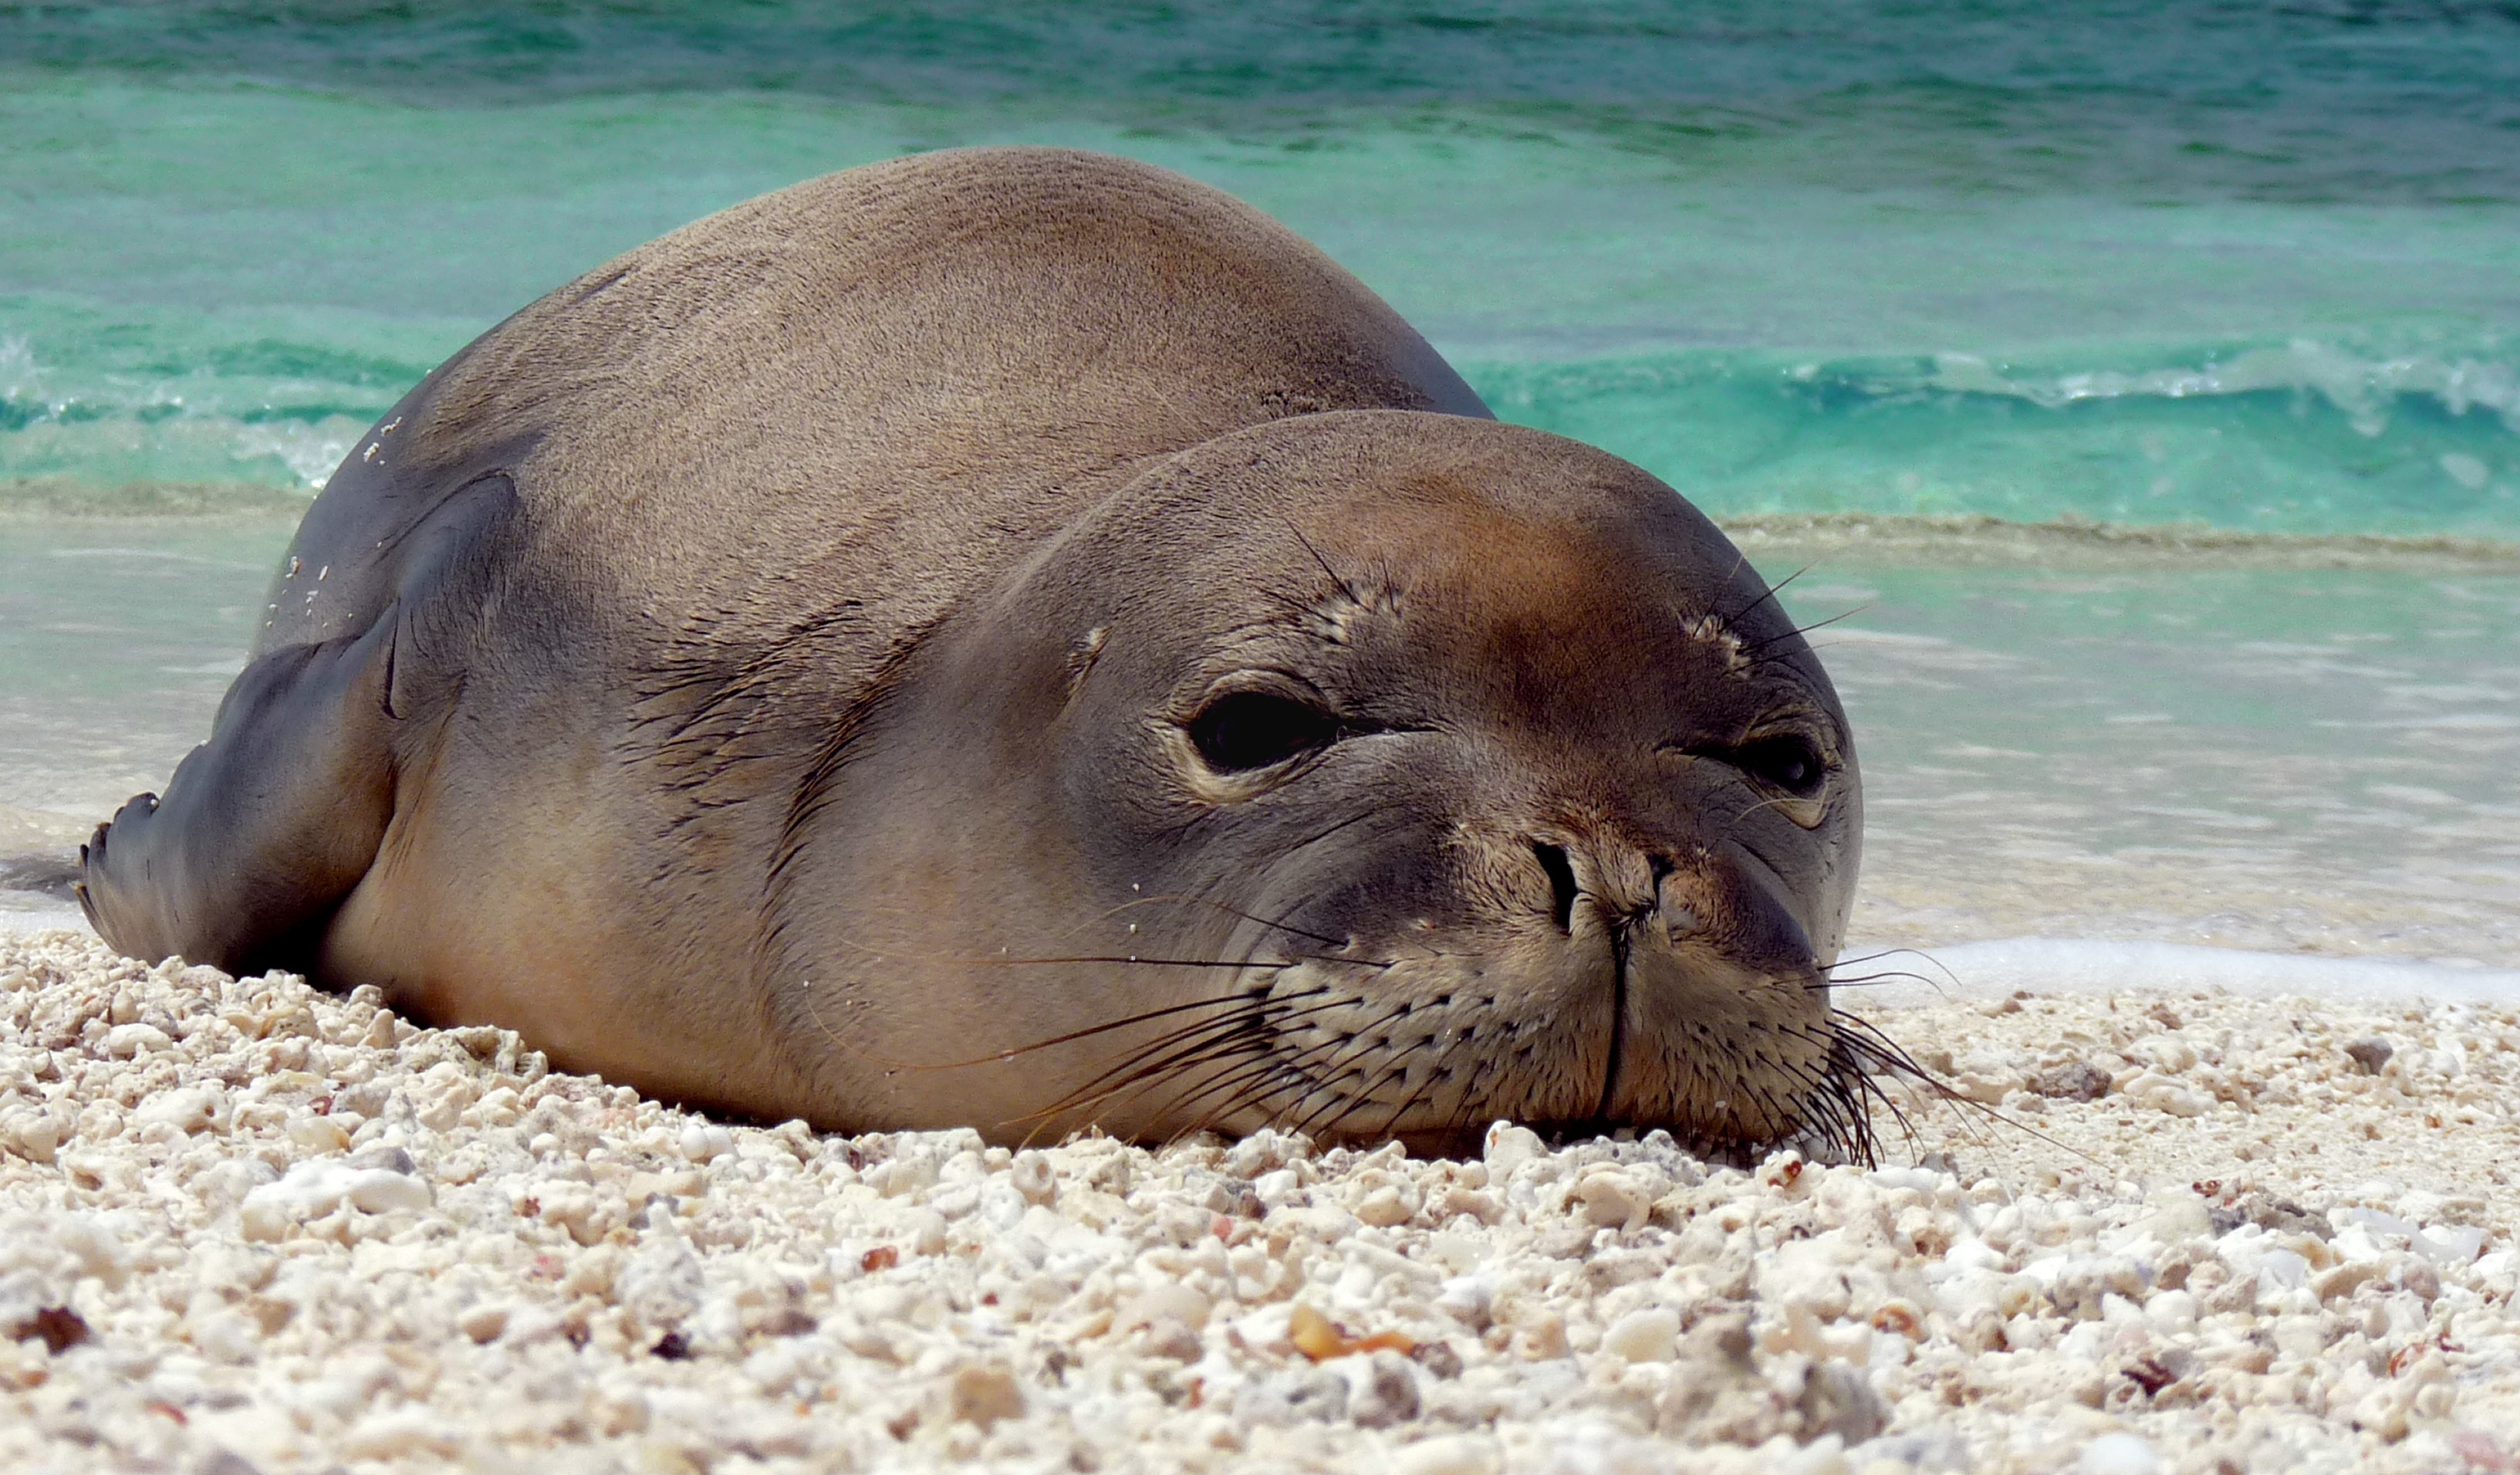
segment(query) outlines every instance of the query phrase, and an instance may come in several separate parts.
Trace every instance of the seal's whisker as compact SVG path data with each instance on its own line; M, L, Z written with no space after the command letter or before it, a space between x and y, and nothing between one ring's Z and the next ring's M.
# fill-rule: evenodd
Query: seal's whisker
M1043 1108L1012 1118L1004 1125L1031 1122L1040 1129L1064 1116L1085 1124L1117 1101L1128 1101L1184 1062L1194 1063L1233 1039L1237 1026L1247 1028L1254 1022L1248 1019L1221 1022L1217 1038L1190 1043L1172 1059L1152 1060L1130 1057L1093 1081Z
M1901 954L1911 955L1940 970L1954 987L1959 987L1959 979L1941 960L1929 952L1911 947L1892 947L1856 957L1841 958L1819 969L1824 976L1841 967L1860 966Z
M808 991L806 1012L828 1040L859 1057L892 1070L924 1071L963 1069L1009 1060L1024 1054L1173 1015L1256 1002L1288 1003L1328 991L1324 989L1272 997L1263 991L1249 991L1147 1010L1043 1039L1008 1047L969 1059L944 1062L896 1061L877 1055L840 1037L821 1016L815 996ZM1308 961L1337 962L1360 967L1388 967L1393 965L1366 960L1305 956L1268 963L1227 960L1078 956L1032 958L936 958L968 966L1002 966L1130 963L1157 967L1266 969L1274 973ZM1201 1027L1193 1025L1181 1035L1162 1037L1148 1046L1155 1049ZM879 961L897 961L860 944L848 944Z
M2081 1159L2088 1164L2104 1169L2109 1166L2099 1158L2008 1116L1994 1106L1943 1088L1935 1094L1958 1111L1964 1121L1970 1114L2014 1129ZM1983 1144L1989 1140L1971 1132Z
M1874 1106L1887 1111L1912 1150L1916 1146L1919 1140L1918 1129L1907 1112L1903 1103L1889 1094L1872 1076L1858 1070L1849 1073L1860 1089L1861 1096L1856 1105L1867 1114L1867 1131L1871 1131L1869 1116Z
M1898 1073L1928 1081L1935 1078L1873 1022L1845 1010L1831 1009L1826 1024L1834 1038Z
M1856 1055L1879 1068L1878 1073L1905 1077L1922 1085L1932 1098L1953 1110L1974 1140L1984 1143L1973 1128L1972 1117L1999 1123L2101 1167L2097 1158L2020 1122L1992 1105L1966 1096L1929 1072L1872 1023L1842 1011L1833 1010L1829 1026Z
M805 991L806 1013L829 1041L854 1055L892 1070L926 1071L971 1068L1006 1061L1026 1053L1175 1014L1236 1005L1248 1007L1255 998L1265 997L1265 985L1259 989L1165 1006L1091 1026L1057 1037L1009 1047L967 1060L937 1063L889 1060L840 1037L822 1017L818 994L810 989ZM1252 964L1246 961L1242 966L1276 970L1291 964Z
M1825 1063L1785 1062L1786 1073L1805 1083L1822 1140L1829 1141L1869 1166L1877 1162L1879 1143L1870 1121L1868 1101L1876 1098L1891 1107L1904 1131L1913 1140L1913 1128L1865 1068L1868 1063L1884 1064L1893 1072L1930 1080L1894 1043L1867 1037L1869 1026L1840 1011L1831 1011L1831 1018L1818 1028L1790 1027L1784 1033L1826 1047Z
M1298 1098L1318 1088L1318 1082L1273 1053L1248 1065L1243 1071L1215 1084L1220 1100L1204 1114L1207 1121L1220 1121L1243 1110L1269 1109L1270 1103L1293 1090Z
M1413 1056L1442 1036L1440 1031L1413 1044L1396 1048L1391 1064L1360 1092L1353 1093L1353 1107L1330 1122L1325 1129L1333 1129L1355 1111L1362 1111L1396 1074L1404 1083ZM1388 1114L1376 1135L1389 1136L1397 1124L1437 1081L1437 1069L1460 1043L1470 1037L1464 1033L1456 1035L1452 1042L1441 1047L1433 1059L1426 1062L1426 1075L1418 1087Z
M1232 1005L1247 1008L1267 1000L1247 994L1196 1001L1146 1011L1025 1044L1007 1048L964 1061L928 1066L905 1067L912 1069L955 1069L1009 1060L1022 1054L1070 1042L1135 1025L1191 1011ZM1206 1028L1215 1022L1210 1021L1189 1029ZM1308 994L1294 994L1287 998L1302 998Z
M1870 953L1848 957L1841 957L1825 965L1819 965L1819 971L1826 973L1840 967L1858 966L1904 952L1916 952L1917 948L1890 947Z
M1228 1086L1239 1087L1239 1078L1264 1079L1272 1075L1291 1076L1311 1089L1327 1088L1328 1082L1305 1074L1304 1066L1314 1057L1348 1043L1352 1037L1321 1040L1289 1057L1279 1052L1285 1021L1274 1021L1270 1038L1262 1043L1267 1057L1228 1072L1221 1078L1199 1083L1195 1090L1183 1092L1176 1101L1195 1100L1198 1091L1214 1090ZM1280 1087L1244 1101L1234 1101L1235 1108L1258 1104L1279 1092ZM1406 1011L1404 1007L1378 1022L1373 1028Z
M1328 1003L1273 1017L1264 1010L1234 1020L1234 1029L1219 1032L1218 1037L1171 1061L1146 1061L1133 1067L1129 1062L1106 1073L1104 1078L1125 1072L1129 1077L1099 1099L1097 1105L1135 1085L1141 1093L1166 1079L1177 1079L1207 1064L1272 1050L1288 1024L1321 1012L1345 1007L1355 1000L1343 993ZM1157 1115L1194 1100L1199 1092L1211 1088L1209 1080L1181 1086L1157 1108ZM1223 1074L1229 1077L1245 1067L1230 1064ZM1237 1032L1250 1037L1237 1039ZM1332 992L1325 989L1315 992Z
M1319 566L1350 603L1361 608L1367 604L1365 598L1347 578L1338 573L1316 545L1307 537L1291 519L1281 517L1290 533Z
M1023 1053L1136 1023L1147 1017L1233 1002L1232 999L1201 1001L1150 1012L1149 1016L1127 1018L1081 1030L1067 1037L1012 1047L983 1056L950 1062L922 1062L899 1060L878 1054L838 1035L822 1016L819 999L809 991L805 998L804 1014L831 1044L858 1058L891 1071L923 1072L972 1068L1007 1060Z
M1318 1134L1328 1138L1333 1137L1348 1120L1372 1105L1374 1096L1391 1078L1395 1070L1401 1071L1405 1080L1405 1065L1390 1065L1361 1087L1343 1090L1334 1101L1339 1110L1316 1127L1314 1123L1319 1113L1305 1119L1302 1129L1309 1135ZM1333 1077L1334 1082L1344 1077Z
M1845 1038L1832 1030L1821 1035L1797 1030L1805 1038L1824 1039L1830 1048L1824 1064L1787 1063L1787 1073L1805 1084L1813 1119L1804 1129L1868 1167L1878 1165L1879 1145L1870 1118L1868 1097L1877 1097L1888 1105L1912 1139L1905 1118L1861 1066Z
M1240 1071L1218 1082L1211 1088L1225 1093L1222 1105L1208 1114L1211 1119L1247 1108L1258 1107L1292 1088L1307 1093L1324 1088L1324 1083L1304 1070L1311 1058L1338 1046L1338 1039L1320 1041L1291 1056L1282 1053L1282 1047L1275 1037L1263 1058L1246 1064ZM1234 1094L1247 1085L1274 1078L1282 1083L1247 1096Z
M1353 1033L1348 1041L1349 1048L1334 1059L1323 1078L1324 1089L1337 1089L1337 1083L1351 1074L1350 1062L1368 1051L1388 1045L1388 1039L1376 1039L1374 1035L1410 1012L1415 1005L1404 1001ZM1336 1105L1342 1107L1332 1121L1342 1121L1357 1101L1357 1092L1347 1091L1298 1122L1295 1129L1310 1136L1320 1134L1315 1126L1321 1111Z
M1247 1011L1188 1027L1131 1051L1083 1085L1039 1112L1012 1120L1027 1121L1076 1110L1097 1110L1135 1088L1142 1089L1181 1069L1194 1069L1203 1052L1238 1031L1265 1025L1272 1031L1282 1030L1287 1022L1328 1009L1344 1007L1352 1000L1344 995L1275 1019L1268 1017L1272 1007L1333 991L1326 988L1312 993L1254 1000ZM1201 1035L1216 1035L1217 1040L1200 1040Z
M1800 986L1808 991L1824 992L1835 988L1882 987L1899 980L1911 980L1930 988L1940 989L1937 983L1921 974L1898 970L1891 970L1878 973L1848 978L1828 978L1817 983Z
M1244 1035L1218 1039L1179 1061L1167 1062L1135 1072L1090 1100L1068 1109L1077 1112L1100 1112L1141 1101L1150 1093L1171 1085L1170 1093L1159 1098L1147 1115L1157 1120L1194 1099L1206 1083L1183 1083L1183 1075L1222 1061L1227 1063L1215 1079L1229 1079L1237 1072L1247 1068L1254 1056L1266 1056L1271 1048L1264 1030L1255 1027ZM1193 1120L1192 1127L1205 1126L1214 1119L1211 1112Z
M1105 920L1137 907L1159 904L1195 905L1204 907L1329 947L1346 946L1349 941L1310 932L1282 921L1262 916L1208 898L1176 894L1139 897L1111 908L1103 914Z
M1767 587L1763 593L1736 611L1721 615L1721 619L1726 625L1733 624L1761 605L1777 598L1781 591L1818 566L1817 561L1806 565ZM1735 573L1741 565L1736 564ZM1746 557L1741 562L1746 563Z
M1837 615L1803 625L1790 627L1785 631L1744 646L1742 653L1745 657L1756 658L1757 652L1796 636L1802 636L1841 622L1868 611L1871 606L1868 604L1859 606Z
M1387 1042L1376 1038L1376 1033L1401 1016L1405 1009L1396 1007L1339 1039L1326 1042L1325 1047L1333 1051L1326 1065L1313 1074L1319 1091L1329 1098L1294 1123L1294 1129L1315 1136L1320 1135L1323 1113L1333 1113L1331 1120L1342 1120L1356 1099L1356 1092L1341 1084L1355 1074L1354 1061Z
M1391 963L1319 955L1295 955L1276 964L1255 964L1249 959L1215 959L1136 954L1091 954L1025 956L994 955L963 955L947 953L887 953L859 943L843 942L873 961L884 963L923 963L977 968L1069 965L1096 965L1189 968L1197 969L1233 969L1256 966L1284 966L1313 961L1386 967Z
M1322 1039L1290 1055L1277 1053L1258 1070L1245 1073L1261 1080L1273 1075L1287 1079L1287 1084L1275 1086L1239 1104L1256 1106L1293 1086L1300 1086L1304 1095L1332 1090L1339 1060L1334 1059L1328 1072L1317 1073L1310 1069L1314 1060L1327 1054L1335 1054L1354 1046L1358 1035L1371 1034L1371 1025L1366 1030ZM1298 1125L1289 1129L1305 1129Z
M1231 1101L1232 1109L1268 1108L1284 1123L1284 1112L1291 1112L1314 1097L1333 1088L1328 1081L1293 1061L1274 1057L1245 1073L1242 1080L1226 1083L1239 1087L1260 1087ZM1268 1104L1286 1097L1282 1109ZM1291 1123L1282 1129L1299 1130Z
M1167 1085L1173 1087L1146 1112L1151 1120L1160 1121L1196 1097L1205 1081L1185 1083L1183 1078L1201 1069L1223 1063L1208 1079L1228 1076L1243 1068L1251 1056L1268 1051L1268 1030L1256 1027L1212 1041L1185 1059L1136 1075L1104 1098L1123 1104L1135 1102ZM1201 1129L1208 1124L1203 1116L1190 1121L1183 1129Z
M1227 1067L1191 1086L1184 1087L1166 1100L1165 1111L1198 1100L1203 1092L1216 1099L1189 1120L1186 1130L1223 1129L1222 1123L1251 1102L1238 1094L1246 1082L1264 1078L1280 1068L1271 1040L1255 1038L1243 1050L1236 1051ZM1228 1058L1223 1053L1211 1059Z
M1471 1037L1466 1032L1455 1033L1450 1041L1441 1045L1432 1059L1425 1062L1425 1074L1418 1086L1386 1117L1378 1134L1387 1137L1394 1133L1398 1125L1441 1080L1449 1079L1449 1074L1442 1069L1458 1047ZM1402 1056L1403 1080L1408 1055L1411 1051L1404 1051ZM1419 1045L1433 1042L1437 1037L1430 1037Z
M1270 1001L1260 1000L1224 1017L1196 1022L1146 1042L1123 1055L1078 1088L1046 1110L1058 1111L1082 1102L1103 1103L1114 1093L1153 1073L1176 1068L1181 1061L1194 1059L1215 1041L1266 1019Z
M1182 1083L1154 1109L1158 1116L1192 1105L1210 1093L1231 1089L1235 1083L1256 1071L1264 1074L1277 1067L1273 1032L1242 1040L1229 1042L1175 1074L1179 1075L1222 1061L1221 1068L1197 1080ZM1205 1129L1232 1113L1212 1107L1192 1118L1188 1129Z
M1780 797L1772 797L1760 801L1742 809L1734 815L1732 823L1736 824L1763 809L1775 808L1781 810L1784 806L1795 801Z
M975 967L1007 967L1067 965L1101 965L1211 969L1228 969L1257 967L1278 968L1308 962L1330 962L1353 963L1359 966L1390 966L1373 960L1296 955L1272 963L1134 955L1078 955L1068 956L976 958L940 960Z

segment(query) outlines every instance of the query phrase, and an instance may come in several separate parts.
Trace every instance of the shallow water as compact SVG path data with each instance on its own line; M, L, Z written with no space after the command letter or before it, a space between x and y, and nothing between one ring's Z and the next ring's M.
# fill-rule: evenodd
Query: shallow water
M2298 7L2265 14L2159 6L1525 4L1448 7L1061 6L1020 19L960 5L830 14L818 7L48 7L0 13L0 500L72 507L228 498L319 483L361 428L441 356L522 302L648 237L766 189L919 147L1029 140L1118 150L1185 170L1243 196L1318 241L1416 321L1505 413L1627 454L1720 513L1837 510L2520 537L2520 22L2504 8Z
M131 519L66 524L16 522L0 528L0 686L11 698L0 706L0 853L5 853L11 825L58 837L72 820L103 817L133 793L161 787L174 762L204 737L225 686L242 668L255 611L292 525L282 521Z
M1821 637L1859 727L1871 807L1861 935L1903 944L2044 933L2506 962L2520 951L2520 19L2506 7L1873 4L1582 6L1527 0L1450 7L908 7L57 6L0 12L0 850L59 849L129 792L155 786L206 726L289 522L362 428L441 357L522 302L646 238L768 188L916 148L1016 140L1112 149L1182 169L1239 194L1319 242L1417 322L1507 418L1578 437L1639 461L1721 518L1867 515L1897 536L1749 539L1773 577L1820 558L1786 597L1805 619L1859 611ZM2221 530L2260 541L2196 549L2007 541L1966 519ZM2362 548L2364 534L2468 540L2461 546Z
M1984 550L1966 537L1894 553L1745 536L1770 578L1801 573L1780 595L1800 622L1837 619L1812 635L1855 724L1867 803L1865 878L1853 950L2040 934L2169 941L2508 965L2520 952L2520 566L2393 557L2396 566L2330 569L2272 566L2271 554L2062 550L2041 563ZM133 519L13 526L0 550L0 680L24 699L0 708L0 833L57 852L136 789L153 788L206 731L289 528L285 522Z
M1814 551L1817 562L1783 596L1799 621L1848 617L1812 635L1855 723L1867 789L1866 879L1858 934L1905 943L2044 934L2202 942L2240 946L2510 962L2520 951L2520 581L2511 569L2255 567L2192 554L2024 566Z

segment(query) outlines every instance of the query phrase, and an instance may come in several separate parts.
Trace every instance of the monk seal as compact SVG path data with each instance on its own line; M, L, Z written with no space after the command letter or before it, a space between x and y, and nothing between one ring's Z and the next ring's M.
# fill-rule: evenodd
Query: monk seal
M1827 1003L1859 857L1860 781L1844 713L1809 646L1720 530L1638 467L1561 438L1503 425L1398 314L1305 241L1228 196L1146 164L1067 151L933 153L823 177L735 207L645 246L528 305L431 374L361 438L303 520L209 740L93 836L80 894L99 933L119 951L373 986L417 1020L510 1026L558 1064L703 1107L842 1130L973 1125L1001 1140L1090 1126L1132 1139L1283 1124L1329 1137L1444 1141L1499 1116L1564 1129L1658 1127L1710 1145L1861 1136L1863 1043Z

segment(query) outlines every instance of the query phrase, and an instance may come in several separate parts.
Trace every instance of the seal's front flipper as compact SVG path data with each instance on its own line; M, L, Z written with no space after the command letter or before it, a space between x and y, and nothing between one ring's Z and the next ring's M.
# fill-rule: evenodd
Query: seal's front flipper
M392 695L398 609L389 605L370 628L354 636L269 651L243 671L221 705L210 739L182 761L161 796L135 797L83 847L79 899L102 939L126 956L152 961L174 955L240 974L277 967L304 969L330 916L371 866L392 814L394 760Z

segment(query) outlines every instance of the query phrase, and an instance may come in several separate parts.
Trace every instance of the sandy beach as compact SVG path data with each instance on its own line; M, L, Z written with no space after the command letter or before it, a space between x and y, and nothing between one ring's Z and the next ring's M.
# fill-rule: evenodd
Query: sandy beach
M2520 7L2504 4L2080 5L2004 0L1345 6L712 3L478 5L75 0L0 11L0 1475L1196 1470L1423 1475L2520 1474ZM972 1132L849 1136L712 1120L550 1064L498 1029L424 1030L364 996L112 956L68 899L80 842L203 742L258 638L381 592L513 640L450 675L549 669L518 725L461 728L532 786L452 776L438 883L652 845L631 923L697 917L685 873L762 860L693 774L787 810L777 875L895 687L842 679L863 659L901 672L952 613L1019 606L951 578L1086 543L1151 571L1157 547L1057 534L1048 508L1235 424L1390 400L1437 361L1503 423L1618 456L1714 520L1769 587L1723 622L1789 616L1825 668L1861 814L1822 868L1853 910L1803 938L1853 958L1836 996L1939 1081L1883 1080L1877 1161L1705 1164L1662 1137L1553 1143L1503 1123L1461 1162L1294 1139L989 1146ZM1135 299L1082 299L1161 231L1101 226L1090 255L1018 249L965 284L926 245L774 310L745 296L890 208L712 255L650 312L626 252L801 180L933 150L1010 143L1096 150L1185 174L1284 224L1424 340L1387 381L1223 254L1166 253ZM571 635L605 580L491 581L450 600L369 567L438 558L438 494L496 496L518 489L514 547L632 577L614 611L657 645ZM847 800L877 832L964 838L955 865L1046 853L987 807L1010 780L959 767ZM1017 959L1073 906L943 905L909 869L837 842L830 905L917 894L920 919L1031 918L925 954ZM1805 707L1759 704L1562 751L1749 759ZM1418 849L1321 884L1286 864L1348 814L1210 870L1290 897L1362 897L1433 863ZM1411 701L1430 666L1357 684L1337 733L1443 734ZM1259 545L1220 537L1186 598L1110 600L1170 642ZM1229 417L1200 420L1198 361L1228 362L1244 324L1303 380L1234 379ZM1659 612L1524 645L1586 670L1670 629ZM505 438L439 456L405 398L448 363L457 421ZM646 761L669 725L694 755L656 809L585 765ZM539 300L552 306L553 357L464 347ZM1113 626L1080 606L986 652L1075 624L1071 697ZM924 366L776 370L815 337ZM1515 589L1542 576L1503 539L1470 559ZM681 491L720 482L750 493L678 524ZM297 557L372 511L392 517L333 559ZM763 724L738 707L803 694L834 705ZM813 752L812 784L774 782L756 758ZM396 923L499 936L472 906ZM851 970L885 934L832 926ZM1636 667L1643 700L1693 668ZM729 653L721 695L683 676ZM1019 469L1043 501L988 500Z
M1912 1129L1888 1122L1878 1169L1772 1157L1751 1171L1709 1168L1659 1138L1549 1146L1501 1124L1478 1160L1433 1163L1269 1136L1144 1150L1095 1138L1011 1154L967 1133L844 1137L715 1123L544 1065L502 1031L421 1031L363 997L115 958L80 932L0 938L0 1464L13 1470L884 1470L970 1463L1011 1470L1710 1471L2506 1471L2520 1446L2520 1196L2510 1185L2520 1009L2455 1002L2375 1005L2183 989L1900 1000L1866 1012L1983 1109L1892 1085Z

